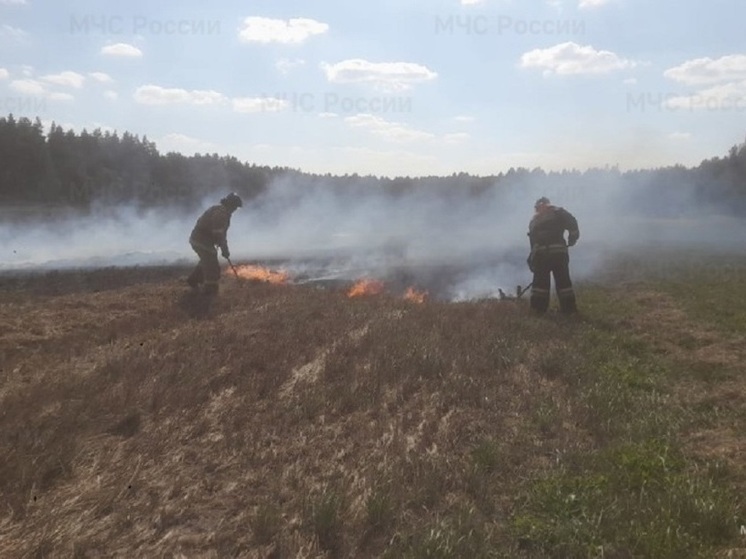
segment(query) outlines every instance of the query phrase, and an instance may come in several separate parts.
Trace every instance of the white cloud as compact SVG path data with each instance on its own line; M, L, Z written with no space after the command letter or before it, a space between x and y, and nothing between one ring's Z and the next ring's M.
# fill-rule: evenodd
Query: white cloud
M27 4L27 0L0 0L0 5L23 5Z
M435 135L430 133L412 128L404 124L388 121L378 116L364 113L344 118L346 123L355 128L360 128L366 130L379 137L387 141L402 143L434 139Z
M338 117L339 116L337 113L331 112L322 112L318 114L319 118L326 119L333 119Z
M142 104L153 105L185 104L200 105L213 105L222 103L226 100L224 96L216 91L208 90L187 90L179 88L166 88L154 85L145 85L137 88L134 95L135 101Z
M609 3L609 0L579 0L578 7L581 9L596 8Z
M637 79L633 77L634 78L628 78L623 80L623 84L628 85L635 85L639 82L638 81Z
M14 80L11 82L9 87L13 90L24 95L40 96L44 96L46 92L44 84L35 80L29 79L23 79L19 80Z
M116 91L112 90L106 90L103 94L106 99L112 101L114 101L118 100L118 94Z
M666 108L674 110L686 110L693 111L700 110L724 112L733 111L741 112L746 110L746 54L733 54L714 59L707 57L689 60L675 67L670 68L664 72L664 76L680 83L691 86L700 86L699 90L693 93L675 96L668 96L664 104Z
M389 121L380 116L367 113L358 113L358 114L344 118L344 122L351 127L364 130L388 142L400 144L423 142L427 142L431 145L443 145L450 146L466 142L470 137L469 133L458 132L439 135L423 130L417 129L402 123Z
M701 110L724 112L734 111L739 112L746 110L746 80L743 81L717 85L697 92L691 95L674 96L667 98L663 105L667 108L677 110L683 109L692 111Z
M675 141L686 141L691 139L692 138L692 134L687 132L675 132L668 135L668 138Z
M46 95L47 98L54 101L64 101L66 102L75 100L71 94L67 93L53 92L48 92Z
M10 89L20 94L31 97L45 98L54 101L70 101L75 100L73 96L67 93L61 93L48 90L46 84L37 80L31 79L21 79L19 80L13 80L9 85Z
M26 32L19 28L17 28L7 24L0 25L0 38L4 38L16 41L20 41L26 38L27 34Z
M707 57L690 60L685 62L678 66L669 69L664 72L664 76L678 82L690 85L700 85L717 83L725 81L734 81L746 79L746 54L734 54L715 59Z
M401 91L409 89L414 84L435 79L438 74L422 65L406 62L388 62L376 63L361 59L349 59L333 64L322 63L322 68L329 82L336 83L368 83L389 91Z
M309 18L293 18L288 20L274 19L262 17L246 17L239 31L239 39L243 42L255 42L265 44L275 42L285 44L298 44L315 35L326 33L330 27L326 24Z
M242 113L277 112L284 110L289 106L288 100L270 97L245 97L243 98L236 98L232 99L232 107L235 112Z
M155 141L160 151L167 152L173 151L182 153L186 155L191 155L195 153L212 153L220 151L219 147L211 143L180 133L169 133Z
M113 79L107 74L102 72L91 72L87 75L96 81L96 82L104 84L105 83L112 83Z
M124 57L142 57L143 53L141 50L133 45L126 43L118 43L105 46L100 50L100 54L109 56Z
M300 168L309 172L325 173L330 172L337 174L353 173L376 176L406 176L429 175L441 172L449 174L453 171L440 166L443 162L435 155L418 153L398 145L384 151L363 147L344 146L340 147L322 147L303 145L290 145L255 144L236 148L236 154L242 159L252 161L260 161L264 164Z
M455 122L464 123L470 123L475 121L475 118L472 116L463 115L459 115L452 118Z
M519 65L524 68L536 68L543 69L545 75L555 74L561 75L602 74L637 66L636 62L622 58L613 52L604 50L598 50L589 45L583 46L573 42L565 42L546 49L536 49L523 54Z
M240 113L257 113L264 112L273 113L282 111L290 107L290 102L284 99L272 97L244 97L230 98L215 90L188 90L180 88L167 88L155 85L149 84L137 88L134 94L134 98L136 102L147 105L170 105L177 104L203 106L230 106L233 111ZM110 100L115 100L119 97L112 91L105 94Z
M484 2L484 0L460 0L461 5L475 5L480 4Z
M294 59L282 58L275 63L275 67L284 75L286 75L292 70L297 67L301 66L305 64L305 60L296 58Z
M468 140L471 136L467 133L448 133L443 138L444 142L448 144L455 144L462 143Z
M66 87L81 88L85 81L85 77L78 73L71 71L65 71L60 73L43 76L39 79L49 83Z
M8 70L4 68L0 68L0 79L5 79L9 78L9 74Z

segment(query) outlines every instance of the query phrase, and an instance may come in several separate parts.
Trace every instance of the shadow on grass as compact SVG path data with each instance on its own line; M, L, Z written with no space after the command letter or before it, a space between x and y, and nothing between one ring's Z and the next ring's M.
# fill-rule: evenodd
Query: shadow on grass
M210 316L215 303L215 296L207 296L196 291L187 291L180 296L177 301L177 305L190 319L204 319Z

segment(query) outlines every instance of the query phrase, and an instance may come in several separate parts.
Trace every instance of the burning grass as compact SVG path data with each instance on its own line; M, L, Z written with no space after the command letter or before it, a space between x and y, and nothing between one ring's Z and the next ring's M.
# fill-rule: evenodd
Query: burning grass
M229 267L224 270L223 276L232 275L241 280L245 280L268 283L278 285L286 285L292 283L293 279L288 272L281 270L276 270L260 265L240 265L233 267ZM389 287L385 281L371 278L364 278L354 282L347 290L347 297L354 298L376 296L387 292ZM429 298L429 291L419 289L413 286L409 286L400 294L404 300L419 304L425 303Z
M241 283L224 278L220 297L204 316L192 320L183 305L185 287L169 281L99 292L41 296L19 289L0 306L3 389L0 395L0 498L6 506L0 519L0 557L56 556L491 557L711 557L743 545L737 533L745 515L739 491L742 470L711 445L695 444L704 428L733 443L745 418L738 414L738 392L725 412L725 396L698 383L699 400L708 390L714 404L693 409L686 366L669 351L667 332L639 316L660 298L648 287L636 297L610 289L579 288L583 318L530 318L524 300L413 304L400 296L349 297L349 288L323 289L261 281Z
M248 280L280 285L288 283L290 278L288 273L284 271L278 271L259 265L239 265L232 269L230 268L226 269L224 274L235 274L239 279Z
M429 295L427 291L420 291L413 287L408 287L405 292L403 297L404 299L415 303L422 304L427 300Z
M379 295L387 291L386 283L380 280L368 279L364 279L356 282L346 291L349 298L358 298ZM401 295L402 299L411 303L422 304L429 300L429 293L425 290L420 290L410 285Z
M347 296L351 298L357 297L377 295L383 293L385 285L382 281L371 279L364 279L355 283L347 292Z

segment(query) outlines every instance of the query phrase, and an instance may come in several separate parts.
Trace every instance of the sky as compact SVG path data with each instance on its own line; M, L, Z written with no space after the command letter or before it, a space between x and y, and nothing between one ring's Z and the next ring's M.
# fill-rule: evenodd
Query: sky
M462 172L489 176L517 167L557 170L612 166L625 170L680 164L693 167L704 159L725 155L731 146L744 142L746 125L746 3L741 0L380 0L373 2L342 0L162 1L0 0L0 114L33 117L74 129L129 131L154 141L161 152L228 154L255 164L285 166L318 173L405 176L445 175Z

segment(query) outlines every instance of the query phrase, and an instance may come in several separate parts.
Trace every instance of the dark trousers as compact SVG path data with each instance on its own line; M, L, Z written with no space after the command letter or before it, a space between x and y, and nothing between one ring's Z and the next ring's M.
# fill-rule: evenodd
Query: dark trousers
M192 243L192 247L199 257L199 262L187 279L188 283L194 287L198 287L203 284L205 293L215 293L218 289L218 284L220 277L220 268L218 260L217 251L214 247L208 247Z
M569 272L569 254L565 252L556 252L552 253L537 251L533 258L534 275L530 301L530 305L533 310L541 314L545 313L548 309L550 301L551 277L553 275L561 312L566 313L576 312L576 300Z

